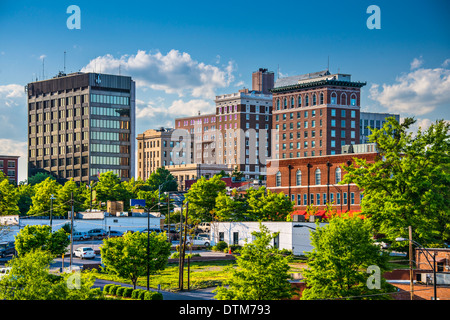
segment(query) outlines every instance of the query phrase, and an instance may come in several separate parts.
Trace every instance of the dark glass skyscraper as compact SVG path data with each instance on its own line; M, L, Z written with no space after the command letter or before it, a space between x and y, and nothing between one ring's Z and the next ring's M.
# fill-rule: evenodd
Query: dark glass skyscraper
M95 73L83 73L79 72L66 75L59 75L51 79L29 83L27 87L28 99L28 177L40 172L49 172L62 181L72 178L77 182L87 182L98 180L98 174L111 171L118 175L122 180L126 180L135 174L135 83L130 77Z

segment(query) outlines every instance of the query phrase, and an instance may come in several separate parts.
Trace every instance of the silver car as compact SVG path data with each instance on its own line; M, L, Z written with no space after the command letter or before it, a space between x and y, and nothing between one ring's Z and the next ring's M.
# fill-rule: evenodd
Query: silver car
M95 258L96 255L93 249L89 247L78 247L74 252L74 256L78 257L82 259L91 259Z

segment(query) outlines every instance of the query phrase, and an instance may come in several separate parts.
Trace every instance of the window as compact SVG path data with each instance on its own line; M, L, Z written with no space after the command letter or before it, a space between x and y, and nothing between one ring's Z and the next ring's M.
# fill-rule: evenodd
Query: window
M298 99L298 107L301 107L302 105L302 98L299 94Z
M281 173L279 170L276 175L276 185L277 187L281 186Z
M301 194L298 194L297 197L297 205L300 206L301 204Z
M316 105L317 103L317 98L316 94L313 94L313 98L312 105Z
M301 170L297 170L296 175L296 185L299 186L302 184L302 175Z
M305 106L309 106L309 95L306 95L305 98Z
M343 204L346 205L347 203L347 192L344 192L343 195Z
M353 205L355 202L355 196L354 192L351 192L350 197L350 201L352 202L349 202Z
M322 93L320 93L319 99L319 103L321 106L324 102L324 94Z
M339 168L336 168L335 173L335 182L336 184L340 182L342 180L341 173L341 168L337 167Z
M315 174L315 183L316 185L320 185L321 183L321 173L320 169L316 169Z
M335 92L334 91L331 95L331 104L336 104L337 102L337 97Z

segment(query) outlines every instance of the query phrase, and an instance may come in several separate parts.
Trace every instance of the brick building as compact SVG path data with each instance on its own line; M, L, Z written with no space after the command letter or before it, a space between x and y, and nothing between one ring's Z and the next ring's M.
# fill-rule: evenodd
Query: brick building
M215 113L179 118L175 118L175 129L185 129L192 135L193 149L193 163L218 164L236 167L243 173L247 179L257 179L261 177L265 179L265 170L266 160L271 154L271 143L270 130L272 126L272 95L269 91L273 86L274 74L266 69L260 69L252 74L252 88L257 90L242 89L234 93L216 96L215 102L216 104Z
M5 176L11 183L18 184L18 160L19 156L5 155L0 155L0 171L2 171L3 172Z
M342 145L358 144L360 140L360 89L367 83L351 81L351 75L345 74L331 74L328 70L324 71L277 79L274 87L271 91L273 95L273 123L272 128L275 132L275 138L272 146L274 159L280 159L304 157L309 157L340 154Z
M362 194L361 190L354 184L350 184L342 185L338 183L343 180L345 172L342 166L352 163L354 158L363 158L370 162L374 162L377 156L377 152L366 152L362 153L352 153L337 155L329 155L312 157L287 159L274 159L268 161L267 170L267 188L273 192L282 192L290 198L294 203L294 210L303 214L309 204L313 204L320 212L326 209L326 203L332 203L332 205L338 212L343 211L359 211Z

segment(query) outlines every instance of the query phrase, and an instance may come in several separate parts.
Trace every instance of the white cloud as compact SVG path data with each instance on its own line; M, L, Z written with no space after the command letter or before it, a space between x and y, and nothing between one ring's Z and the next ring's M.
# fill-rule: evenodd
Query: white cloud
M448 59L447 59L443 62L441 66L443 67L447 67L450 66L450 58Z
M450 104L450 70L443 68L428 69L420 68L398 77L397 76L395 84L381 84L373 84L370 89L369 97L379 103L389 111L409 115L423 115L431 112L439 108L447 109Z
M423 62L424 62L422 58L422 56L418 58L414 58L410 65L410 68L411 70L419 68L421 65L422 67Z
M26 140L27 134L27 108L26 95L24 91L24 87L22 85L14 84L9 84L7 85L0 85L0 138L8 137L8 138L20 140L22 139Z
M145 119L143 118L151 119L155 117L165 117L173 119L179 117L191 116L196 115L199 111L201 114L208 113L214 113L215 107L210 101L202 99L195 99L184 101L181 99L175 100L169 105L171 106L166 106L163 98L158 98L157 101L150 101L146 102L139 100L137 101L136 116L139 119Z
M154 53L150 53L140 50L134 55L123 55L119 58L115 58L110 54L98 57L90 61L86 66L81 69L82 72L94 72L112 73L117 74L120 66L121 73L132 76L139 88L150 88L156 90L161 90L170 94L177 94L180 98L186 94L190 94L194 97L198 97L211 99L215 97L215 89L222 87L226 87L234 80L233 71L233 63L230 62L222 68L193 60L191 56L187 53L172 49L165 55L159 52Z

